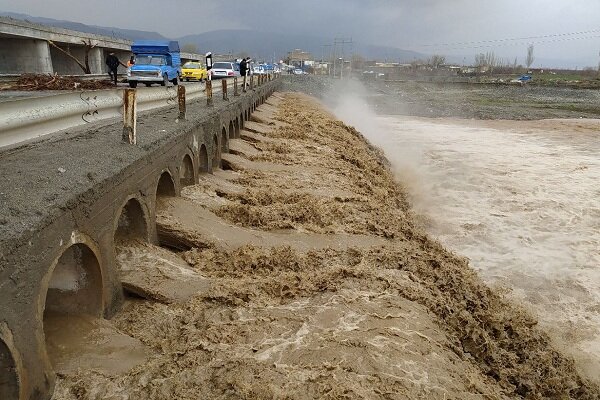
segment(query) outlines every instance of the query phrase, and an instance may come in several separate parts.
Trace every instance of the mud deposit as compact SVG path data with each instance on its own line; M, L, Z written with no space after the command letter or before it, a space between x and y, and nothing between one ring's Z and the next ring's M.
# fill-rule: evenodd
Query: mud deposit
M316 102L299 94L275 95L253 115L233 153L223 156L225 171L201 177L200 184L184 189L182 198L163 202L157 217L160 240L179 250L176 260L149 246L157 256L120 258L123 264L160 259L179 265L179 258L211 285L186 301L169 304L132 296L111 323L150 349L149 361L124 373L108 374L90 368L61 374L54 399L448 399L559 398L598 399L600 390L577 374L573 362L554 350L534 319L485 285L463 259L451 253L416 227L403 189L395 181L381 154L367 144L360 134L323 111ZM359 246L355 238L368 238L374 242ZM136 265L120 265L123 271L135 270Z

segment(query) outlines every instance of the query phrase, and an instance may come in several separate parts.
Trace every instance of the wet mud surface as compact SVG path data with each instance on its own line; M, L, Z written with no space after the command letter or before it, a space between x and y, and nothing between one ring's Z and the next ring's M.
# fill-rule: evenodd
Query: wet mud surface
M118 330L150 348L148 361L125 372L110 374L91 368L61 374L53 399L450 399L559 398L598 399L600 389L578 375L573 362L555 350L532 316L484 284L465 259L450 252L419 229L403 188L396 181L381 153L365 141L360 133L336 120L311 98L296 94L277 94L258 110L233 153L223 157L225 170L201 177L199 184L185 188L180 199L163 199L156 218L160 237L189 268L211 284L187 300L169 304L149 298L130 297L119 314L109 322ZM169 259L164 248L146 246L144 260ZM122 270L136 269L140 259L122 259ZM303 247L276 237L308 237ZM261 240L245 242L233 234L241 232ZM335 246L323 243L324 236L334 238ZM224 245L227 234L238 246ZM365 239L361 246L352 241L361 234Z

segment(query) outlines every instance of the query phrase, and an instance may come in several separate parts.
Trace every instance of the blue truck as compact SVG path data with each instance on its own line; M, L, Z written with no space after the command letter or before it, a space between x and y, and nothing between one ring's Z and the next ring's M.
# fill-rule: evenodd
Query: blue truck
M143 83L147 86L157 83L165 87L171 81L174 85L178 85L181 74L181 62L179 45L177 41L167 41L145 40L133 42L131 49L135 57L135 64L128 69L127 78L130 87L135 88L139 82Z

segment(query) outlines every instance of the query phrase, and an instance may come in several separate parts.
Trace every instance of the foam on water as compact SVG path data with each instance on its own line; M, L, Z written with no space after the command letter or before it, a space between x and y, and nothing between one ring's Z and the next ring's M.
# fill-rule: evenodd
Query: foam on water
M490 283L510 288L514 296L539 316L541 324L550 332L560 346L575 357L583 373L596 379L600 366L600 141L597 134L576 133L576 125L560 124L561 128L552 132L522 128L519 122L506 122L499 128L471 121L417 119L406 117L378 117L358 100L346 97L334 109L339 118L355 126L372 142L381 147L412 195L415 210L427 218L429 231L448 247L469 258L473 267Z

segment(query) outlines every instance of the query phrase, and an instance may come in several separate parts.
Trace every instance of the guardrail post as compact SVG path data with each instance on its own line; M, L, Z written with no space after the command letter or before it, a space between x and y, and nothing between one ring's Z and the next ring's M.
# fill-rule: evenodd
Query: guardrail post
M238 88L238 79L236 76L234 79L234 96L240 96L240 94Z
M228 95L227 91L228 87L227 79L225 78L224 78L221 80L222 84L222 92L223 100L228 100Z
M136 126L137 118L136 95L136 89L125 89L123 95L123 125L122 140L127 143L135 145L136 143Z
M250 78L250 90L254 90L254 75L251 75Z
M178 120L185 120L186 116L186 90L185 86L181 85L178 85L177 94L178 92L179 117L178 115Z
M213 105L213 101L212 94L213 94L212 89L212 81L210 80L206 80L205 92L206 94L207 100L207 104L208 106L212 106Z

